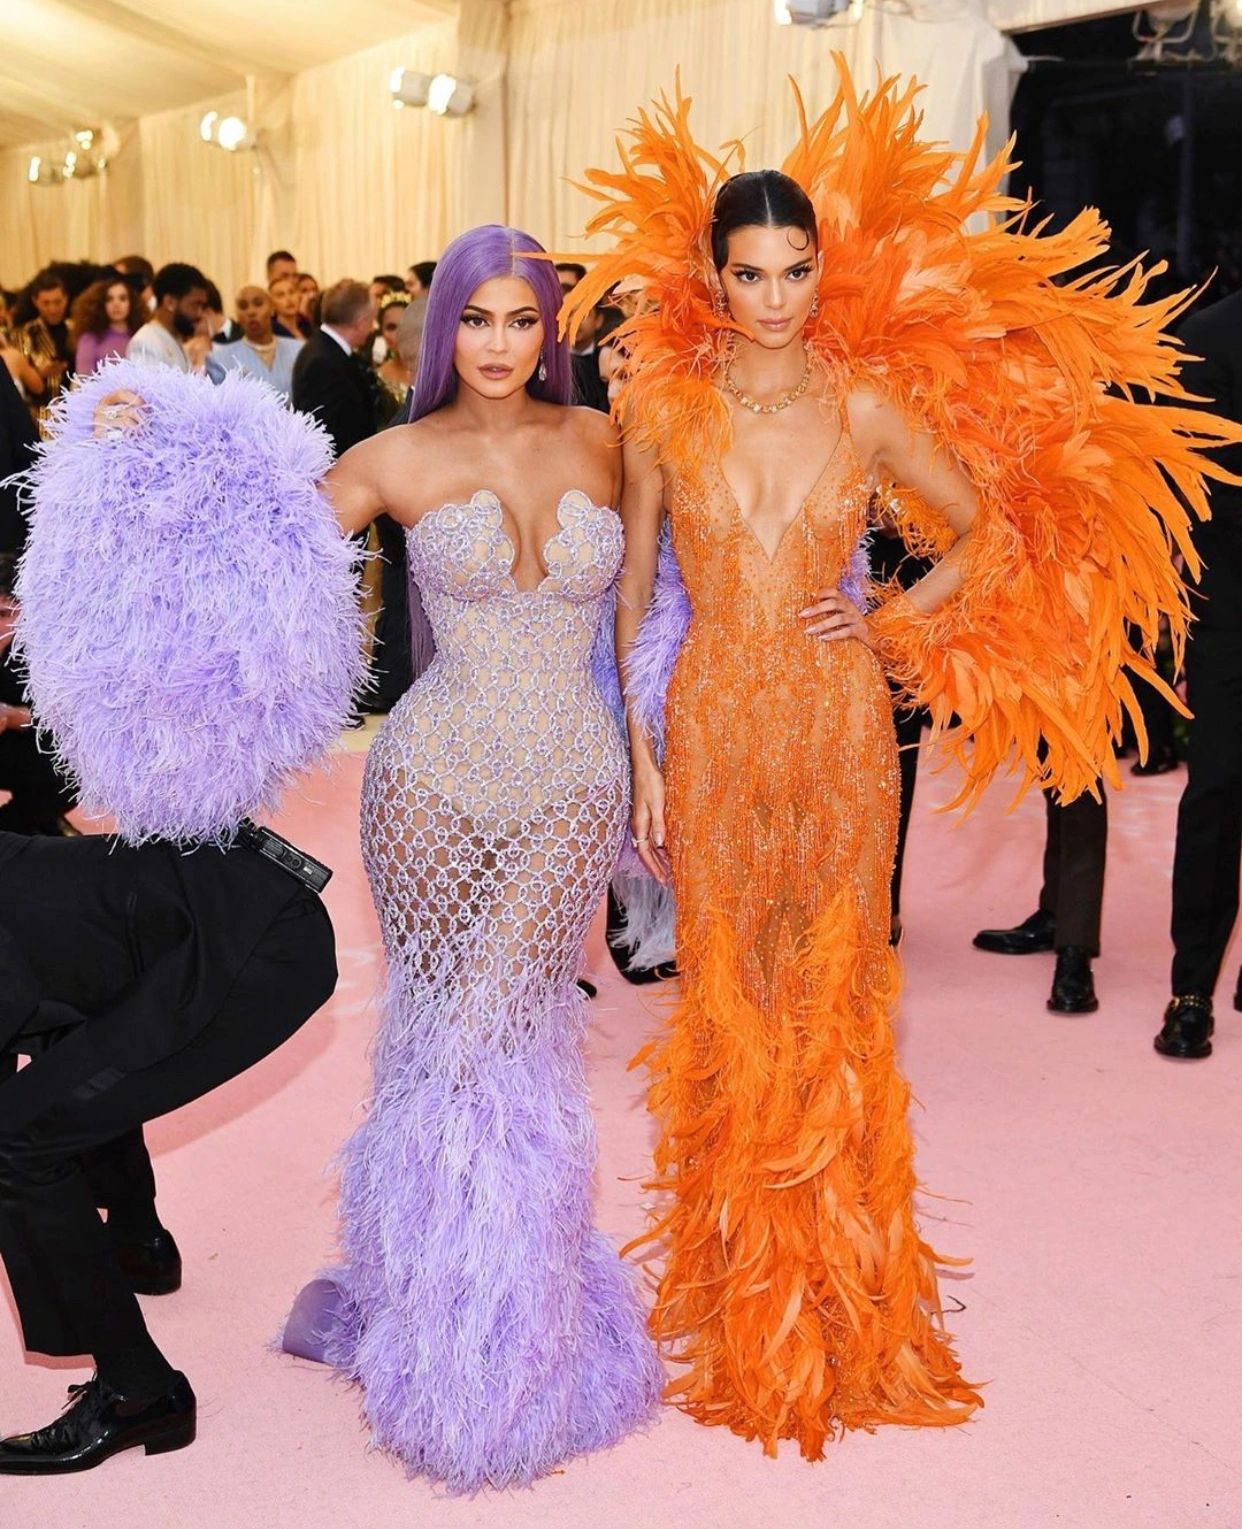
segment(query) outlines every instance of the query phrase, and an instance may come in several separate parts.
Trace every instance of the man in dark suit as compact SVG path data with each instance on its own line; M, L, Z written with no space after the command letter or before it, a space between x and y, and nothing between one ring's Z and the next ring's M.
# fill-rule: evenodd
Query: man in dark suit
M1188 777L1179 808L1173 874L1171 999L1154 1045L1164 1056L1193 1060L1211 1055L1214 991L1239 908L1239 875L1242 868L1242 487L1216 482L1211 491L1211 521L1195 526L1192 537L1205 565L1201 582L1190 598L1197 618L1186 653L1187 700L1193 714L1187 760ZM1216 413L1242 424L1242 292L1191 315L1179 335L1194 360L1183 369L1182 381ZM1242 475L1242 444L1215 452L1215 459L1234 474ZM1242 978L1233 1005L1242 1010Z
M0 1052L34 1053L28 1066L0 1079L0 1248L28 1349L59 1356L92 1355L97 1374L84 1385L71 1387L70 1409L49 1426L0 1440L0 1474L54 1474L91 1468L118 1451L143 1445L148 1454L181 1448L195 1439L197 1405L190 1386L156 1346L90 1191L81 1155L207 1093L253 1065L294 1033L330 996L336 980L332 926L314 889L249 839L225 850L202 844L193 855L160 840L132 847L101 836L55 839L0 834Z
M321 329L303 345L294 366L292 402L295 409L318 417L331 437L338 457L355 445L377 433L381 417L379 385L370 366L355 353L374 333L375 307L367 285L345 279L331 286L323 296ZM403 530L385 514L375 520L383 566L381 578L381 610L377 621L375 670L360 702L367 710L388 711L409 683L409 621L406 556Z
M321 328L301 348L293 368L292 407L320 419L330 437L338 457L375 433L379 425L379 392L368 365L354 353L374 333L375 307L365 284L347 279L336 283L323 294Z

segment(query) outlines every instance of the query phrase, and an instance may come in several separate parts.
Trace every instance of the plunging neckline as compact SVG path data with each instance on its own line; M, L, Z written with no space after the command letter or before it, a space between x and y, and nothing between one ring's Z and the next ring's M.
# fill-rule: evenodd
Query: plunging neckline
M794 515L783 528L773 551L769 553L750 521L743 512L738 495L728 477L721 457L716 457L716 467L721 480L732 501L738 522L749 535L760 552L769 568L774 567L791 532L802 519L807 506L816 494L834 463L847 432L843 424L839 430L838 437L827 459L798 505Z
M612 507L597 505L586 491L572 487L563 492L557 502L555 514L558 528L545 541L538 555L545 572L530 589L522 589L515 576L521 553L504 524L505 507L499 495L492 489L478 489L464 502L448 501L423 514L409 531L410 535L436 516L448 511L478 508L495 510L494 533L509 554L504 574L513 594L529 596L541 593L553 577L548 555L568 529L563 513L571 501L578 500L583 508L589 508L606 515L617 513Z

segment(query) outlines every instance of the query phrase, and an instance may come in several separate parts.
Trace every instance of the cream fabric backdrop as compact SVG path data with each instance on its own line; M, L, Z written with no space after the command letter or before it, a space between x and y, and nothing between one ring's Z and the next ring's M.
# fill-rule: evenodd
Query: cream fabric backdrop
M17 285L51 258L112 259L137 250L158 264L180 258L200 264L229 298L241 282L261 276L264 255L285 245L324 283L346 274L362 277L434 256L465 226L506 217L557 247L570 247L591 207L570 183L587 165L615 162L614 134L637 108L671 85L678 65L696 104L696 131L710 145L745 134L750 165L778 162L792 141L796 119L785 76L796 75L813 110L825 103L836 81L830 52L842 49L862 83L881 70L915 73L930 83L925 99L928 134L964 146L979 110L991 105L1002 137L1008 108L1008 43L985 18L981 0L927 0L927 18L872 7L859 24L816 31L775 25L770 0L513 0L461 0L454 17L292 77L258 77L245 93L143 117L128 132L105 177L56 188L32 187L24 180L28 150L0 154L0 280ZM397 65L429 72L452 70L478 81L478 108L465 120L443 120L424 110L392 110L386 80ZM242 112L265 131L262 151L229 155L200 141L197 122L208 107Z
M683 88L696 101L693 121L699 141L711 147L744 136L750 168L779 164L794 141L797 118L787 77L795 76L813 113L826 105L837 83L831 52L841 50L861 86L874 82L876 70L916 74L930 85L923 99L928 135L964 148L979 114L989 107L996 122L995 147L1003 142L1008 122L1008 44L970 0L926 6L930 20L870 7L857 25L812 29L776 26L769 0L516 0L510 34L510 214L512 221L564 249L581 230L593 204L569 183L584 167L616 164L614 135L635 110L672 85L680 65Z
M287 245L324 284L343 275L369 276L435 255L462 225L463 146L474 129L472 121L443 121L427 111L393 110L386 83L396 65L432 72L457 67L457 22L449 20L282 81L257 81L249 105L243 92L140 118L103 177L50 188L27 183L28 149L0 154L0 281L17 286L51 258L111 260L138 251L158 265L177 258L199 264L229 299L238 285L263 274L263 258L274 247ZM208 108L247 115L264 130L264 148L232 155L202 142L197 125Z

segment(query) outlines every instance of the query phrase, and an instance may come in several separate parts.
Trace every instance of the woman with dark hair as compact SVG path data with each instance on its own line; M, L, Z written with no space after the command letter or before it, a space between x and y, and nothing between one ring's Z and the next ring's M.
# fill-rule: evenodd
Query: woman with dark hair
M399 350L398 335L406 310L413 299L403 290L399 292L388 292L379 301L377 311L377 343L374 351L380 355L374 366L380 388L382 421L385 425L407 409L412 374Z
M130 339L145 320L129 282L122 277L92 283L75 300L71 314L71 329L76 341L75 372L80 377L88 376L108 357L126 355Z
M1185 595L1168 556L1171 538L1188 545L1185 503L1205 510L1203 445L1232 428L1139 392L1182 400L1174 348L1161 333L1178 301L1141 306L1144 273L1055 279L1098 258L1106 246L1091 214L1057 237L1022 232L997 186L1007 167L921 144L912 88L893 81L861 99L847 81L822 119L808 123L784 168L729 176L720 158L693 143L682 97L640 115L620 170L587 172L603 208L586 230L615 243L567 300L568 328L620 280L644 298L614 342L626 358L615 409L625 428L625 564L616 607L633 764L633 843L653 877L675 888L681 996L666 1035L646 1052L658 1120L657 1185L668 1197L651 1234L664 1257L652 1327L685 1365L677 1401L696 1418L760 1440L770 1454L789 1438L812 1460L844 1429L962 1423L980 1403L943 1331L935 1255L916 1227L908 1086L897 1067L891 1014L900 984L888 904L900 788L887 670L941 733L953 719L966 801L1003 765L1072 799L1109 769L1133 672L1146 674L1161 612L1185 634ZM901 505L903 530L935 563L906 593L866 589L867 517L878 500Z
M585 934L614 867L627 815L625 745L591 670L621 556L619 453L607 418L572 406L568 347L556 337L560 282L530 235L492 225L461 236L444 255L428 304L411 420L347 451L324 482L344 528L358 532L383 511L405 528L410 566L434 634L436 658L391 712L367 759L362 808L364 854L390 966L387 1007L374 1050L374 1094L368 1119L345 1149L340 1208L343 1266L303 1292L284 1335L288 1350L326 1360L362 1386L375 1441L457 1492L530 1481L574 1456L611 1444L652 1415L662 1381L636 1292L614 1246L591 1225L595 1139L583 1072L584 1000L575 985Z

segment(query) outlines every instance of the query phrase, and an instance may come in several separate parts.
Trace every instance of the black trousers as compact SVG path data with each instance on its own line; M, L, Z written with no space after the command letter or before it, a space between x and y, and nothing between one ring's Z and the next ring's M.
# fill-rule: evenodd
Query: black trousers
M114 1215L139 1209L145 1216L152 1215L157 1189L153 1168L141 1125L112 1140L102 1143L83 1153L81 1160L94 1204ZM6 1053L0 1053L0 1082L16 1073L18 1066L18 1054L15 1045ZM42 1054L58 1037L41 1035L27 1038L23 1042L32 1054Z
M376 649L371 682L376 706L383 711L390 710L413 683L411 650L409 573L404 529L387 515L380 515L375 522L383 563L381 573L381 607L376 626Z
M1107 800L1102 791L1098 802L1086 794L1063 806L1045 792L1046 832L1042 887L1038 906L1055 923L1057 949L1075 945L1094 957L1099 955L1101 914L1107 845Z
M21 833L43 833L54 829L62 817L76 804L76 793L56 768L49 753L41 750L34 729L14 729L0 731L0 790L10 793L10 800L0 804L0 830ZM26 705L24 687L8 655L0 655L0 705Z
M898 707L894 710L894 718L899 754L900 797L895 857L891 881L891 912L894 919L900 915L900 903L905 851L916 785L922 731L928 720L928 714L924 708Z
M1196 626L1186 657L1187 699L1192 713L1187 760L1188 779L1179 806L1173 873L1172 937L1173 941L1172 992L1212 996L1239 908L1239 875L1242 864L1242 631Z
M84 1018L0 1086L0 1249L18 1309L27 1349L55 1355L88 1354L120 1347L146 1333L140 1309L121 1272L82 1164L82 1155L200 1097L253 1065L291 1036L331 995L336 975L331 927L320 901L309 892L292 899L260 935L221 1001L212 1000L212 1014L183 1047L129 1072L111 1060L117 1033L105 1013ZM20 1031L9 1044L18 1051L35 1049Z

